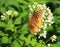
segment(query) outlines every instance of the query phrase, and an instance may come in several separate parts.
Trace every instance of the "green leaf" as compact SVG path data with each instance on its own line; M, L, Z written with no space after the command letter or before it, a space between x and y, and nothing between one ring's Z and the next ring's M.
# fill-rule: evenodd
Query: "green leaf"
M60 34L60 27L58 27L56 28L57 32L59 32Z
M21 24L21 17L20 16L17 18L16 19L14 22L14 24Z
M53 26L51 25L52 26L48 26L46 30L49 31L49 30L53 30Z
M0 12L2 13L6 11L7 10L3 7L0 7Z
M59 7L55 9L54 14L59 15L60 15L60 7Z
M1 43L10 43L10 41L7 36L3 36L1 40Z
M23 34L28 33L28 23L25 23L21 28L21 33Z
M8 36L8 34L4 34L1 30L0 32L0 36L5 36L3 35Z
M5 23L0 21L0 27L5 27L7 25Z
M19 40L20 45L23 46L24 42L24 41Z
M12 45L11 43L11 47L21 47L19 43L15 40L14 41Z
M37 42L35 47L46 47L46 46L43 41L44 40L39 40L39 42Z
M60 47L60 41L58 42L55 44L56 43L52 44L51 43L51 47Z
M60 16L54 16L54 20L55 22L54 23L58 24L56 25L60 24Z
M32 39L31 44L32 46L36 45L36 41L37 43L36 39Z
M4 34L1 30L0 32L0 36L4 36Z
M25 39L26 45L27 45L31 43L31 42L30 38L31 40L31 35L30 35Z
M7 24L5 29L8 30L15 31L14 24L13 25L12 21L9 21Z
M15 19L14 24L21 24L22 22L22 18L25 18L23 17L27 15L27 12L25 11L21 13L22 14L18 16L20 17L16 18L16 21Z
M39 0L36 0L37 2L41 3L41 4L48 3L50 1L48 0L49 1L45 0L40 0L40 1L40 2L39 1Z
M0 0L0 6L4 5L2 4L5 3L6 0L3 0L3 3L2 0Z
M60 47L60 41L56 44L59 44L56 46Z
M23 37L25 36L21 34L19 38L19 39L24 40L27 38Z
M41 47L43 46L39 43L37 43L35 47Z

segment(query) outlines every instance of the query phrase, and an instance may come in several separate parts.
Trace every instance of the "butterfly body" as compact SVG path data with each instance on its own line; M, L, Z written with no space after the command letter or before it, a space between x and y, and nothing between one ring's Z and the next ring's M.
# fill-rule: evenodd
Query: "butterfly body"
M39 28L42 24L42 11L40 10L36 12L35 12L29 20L29 28L31 33L33 34L37 32L39 32Z

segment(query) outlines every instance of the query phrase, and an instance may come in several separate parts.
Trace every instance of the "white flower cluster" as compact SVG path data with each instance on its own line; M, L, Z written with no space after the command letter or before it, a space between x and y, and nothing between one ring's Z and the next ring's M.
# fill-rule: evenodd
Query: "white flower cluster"
M7 15L13 15L11 14L15 15L18 15L18 12L16 11L9 10L7 11L6 12Z
M18 15L18 12L16 11L9 10L4 13L3 14L2 16L1 14L1 20L3 20L3 21L8 17L11 15L15 15L14 16Z
M31 18L33 13L38 11L41 10L42 10L42 22L43 22L42 26L40 26L39 30L42 31L41 29L43 29L43 33L39 35L42 36L45 38L46 38L46 36L47 32L45 32L47 27L48 26L52 26L50 25L54 23L53 19L53 15L50 9L48 9L50 8L45 5L47 4L39 4L35 2L34 3L31 7L29 4L30 13L29 14L29 18ZM40 37L39 36L39 38L40 38Z
M42 12L42 19L43 23L45 23L49 25L49 26L54 23L53 18L53 14L52 14L50 9L49 8L48 6L47 8L45 4L41 5L43 6L42 9L43 7Z
M6 11L7 16L8 15L11 15L13 13L11 12L13 11L10 10Z
M52 42L56 41L57 37L58 36L54 35L51 37Z
M44 32L40 34L39 38L42 37L46 38L47 31L44 31Z
M46 44L49 46L47 47L50 47L50 44Z
M5 20L5 16L1 15L1 20L5 21L3 20Z

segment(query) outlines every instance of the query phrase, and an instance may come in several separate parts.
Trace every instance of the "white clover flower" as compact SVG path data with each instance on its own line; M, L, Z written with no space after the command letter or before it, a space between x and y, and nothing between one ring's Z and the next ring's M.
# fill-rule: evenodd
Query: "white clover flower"
M10 11L9 9L6 13L7 15L11 15L12 13L11 9Z
M45 13L45 15L48 15L48 13Z
M29 9L32 11L32 8Z
M13 12L14 15L18 15L18 12L16 11Z
M42 6L43 5L39 4L37 6L38 11L39 9L43 10Z
M47 47L50 47L50 44L46 44L49 46Z
M9 18L9 15L15 15L13 16L18 15L18 12L16 11L9 10L4 13L3 14L2 16L1 14L1 20L6 20L6 18ZM8 15L8 16L7 17L7 15Z
M1 15L1 20L5 20L5 16Z
M29 8L31 12L33 9L29 4Z
M45 22L43 29L46 29L47 28L47 24Z
M34 6L35 5L38 3L34 2Z
M41 31L41 29L38 30Z
M46 37L47 32L46 34L45 31L49 25L50 26L55 22L53 20L54 16L53 18L53 14L50 9L50 8L45 5L47 4L39 4L35 2L34 3L34 4L30 6L29 4L29 7L30 11L29 16L31 16L32 18L33 14L32 16L33 13L38 11L41 10L42 12L42 16L41 14L42 18L42 24L39 28L39 31L41 31L44 33L41 33L39 39L42 35L45 39ZM35 10L35 8L36 8L36 9ZM48 26L47 27L47 25L48 25ZM43 29L44 30L42 30L42 29Z
M37 35L37 33L33 34L36 35Z
M46 4L43 4L43 8L46 9Z
M57 37L58 36L54 35L51 37L52 42L56 41Z
M51 9L50 11L49 7L48 7L45 9L49 12L47 13L51 13Z
M41 35L37 38L39 38L41 37L46 38L47 33L48 32L44 30L44 32L40 34Z
M3 15L6 15L4 12Z
M53 21L50 23L53 24L55 22Z
M50 26L51 26L50 22L49 25Z
M37 5L33 5L34 10L36 6Z
M47 31L45 29L44 32L45 36L47 33Z

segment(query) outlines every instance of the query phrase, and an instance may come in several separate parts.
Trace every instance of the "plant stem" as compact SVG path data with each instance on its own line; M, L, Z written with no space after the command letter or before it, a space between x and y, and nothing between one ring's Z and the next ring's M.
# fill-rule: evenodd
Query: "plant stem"
M46 45L48 43L51 38L51 37L46 41Z

